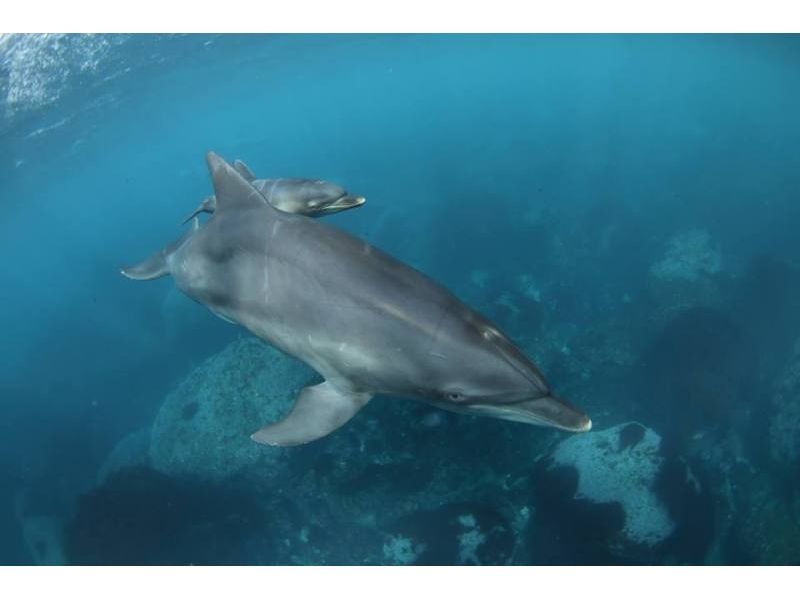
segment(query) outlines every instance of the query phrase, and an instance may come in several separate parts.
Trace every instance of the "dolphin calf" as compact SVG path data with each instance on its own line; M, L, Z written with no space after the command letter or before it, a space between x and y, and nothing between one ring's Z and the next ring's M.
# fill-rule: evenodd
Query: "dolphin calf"
M316 217L334 213L361 206L367 201L361 196L350 195L341 186L323 180L294 178L258 179L243 161L235 160L233 167L265 197L267 201L279 210ZM216 206L216 198L212 195L204 199L201 203L183 222L184 224L201 213L213 213Z
M183 237L132 268L121 270L129 278L147 280L171 273L179 289L221 317L244 326L255 335L310 365L325 381L302 389L290 413L281 421L268 424L250 436L258 442L282 447L303 444L327 435L342 426L377 394L423 400L444 409L554 427L577 432L591 429L591 420L582 412L554 395L540 371L500 330L430 278L363 241L325 222L278 210L235 169L211 151L206 155L216 197L216 210L202 228L196 219Z

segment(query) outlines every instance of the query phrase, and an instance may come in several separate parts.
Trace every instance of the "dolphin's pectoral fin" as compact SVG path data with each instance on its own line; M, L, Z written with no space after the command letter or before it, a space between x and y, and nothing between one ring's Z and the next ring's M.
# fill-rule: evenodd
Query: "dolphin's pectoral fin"
M328 381L317 385L303 389L291 411L282 421L264 427L250 437L257 442L274 446L293 446L307 443L330 434L351 419L373 396L367 393L347 392L335 388Z
M120 268L120 272L126 277L135 280L153 280L165 276L169 274L169 268L163 251L158 251L143 261L133 266Z
M242 160L236 159L233 165L234 169L241 174L243 178L249 182L253 182L256 178L254 174L250 169Z
M185 243L199 228L199 220L195 217L189 230L184 233L178 240L165 247L138 264L120 269L121 274L133 280L153 280L170 274L169 265L167 258Z

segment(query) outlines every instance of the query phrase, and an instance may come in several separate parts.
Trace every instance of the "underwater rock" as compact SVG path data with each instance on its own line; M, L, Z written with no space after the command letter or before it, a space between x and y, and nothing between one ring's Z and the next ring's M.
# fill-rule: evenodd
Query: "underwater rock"
M729 564L750 565L800 565L800 550L797 545L800 534L800 495L781 487L774 475L764 471L754 471L748 468L738 467L732 473L731 480L735 491L733 495L734 509L730 524L723 540L724 561Z
M515 544L514 529L502 514L488 505L475 502L457 502L443 505L434 509L417 511L401 517L391 527L393 532L383 546L387 564L466 565L495 565L508 564L513 555Z
M390 536L386 543L383 546L383 553L388 565L409 565L414 563L425 549L425 545L414 545L411 539L398 534Z
M545 519L571 545L566 550L566 558L585 563L648 562L659 545L670 537L677 526L656 491L656 484L665 461L661 453L661 437L653 430L636 423L626 423L588 434L572 436L560 442L545 461L538 467L534 478L539 520ZM575 553L575 546L581 546L581 557ZM632 432L635 426L642 434Z
M254 338L245 338L234 342L194 370L166 398L156 417L151 433L150 456L153 467L162 472L174 475L189 475L211 480L219 480L251 468L268 477L287 449L262 446L252 441L250 435L268 422L279 420L288 412L297 392L311 380L314 374L307 366Z
M609 319L589 327L576 336L572 343L572 347L568 355L580 368L573 367L574 374L582 375L586 372L591 374L605 370L616 370L625 371L636 363L637 354L630 323Z
M634 422L626 425L619 431L619 450L622 451L635 446L644 439L647 429L641 424Z
M248 435L266 422L277 420L288 410L297 391L311 381L314 372L253 338L235 342L195 370L166 399L152 428L150 452L152 467L179 481L189 477L206 482L246 479L251 488L262 493L261 506L273 516L273 538L266 538L272 563L349 565L442 562L508 563L518 537L511 528L523 505L505 485L508 473L519 469L520 458L540 452L550 435L520 424L436 411L435 425L430 425L430 407L420 403L376 396L346 427L314 443L287 449L258 445ZM448 528L447 546L443 549L426 530L427 522L446 515ZM451 513L441 507L464 500L465 495L477 505L471 510ZM476 525L461 525L457 517L472 515Z
M291 545L282 553L280 562L349 565L374 564L436 564L525 562L521 530L530 514L529 493L519 486L520 463L543 450L551 434L510 422L439 412L434 428L422 422L431 409L421 403L376 397L343 429L315 443L293 449L287 454L286 467L271 487L279 488L284 498L298 509L296 529L309 528L302 542L292 536ZM459 517L473 515L476 525L461 525ZM465 500L470 500L470 508L462 508Z
M696 280L702 276L719 272L721 268L721 257L718 248L712 246L711 238L707 231L694 229L677 234L671 238L665 255L661 260L651 266L651 273L657 278L668 280L682 279L687 280Z
M714 564L715 543L728 514L721 502L725 500L714 485L714 479L710 471L702 461L685 456L673 455L665 458L654 487L655 491L661 502L665 505L672 520L676 522L675 530L659 548L660 562L668 564Z
M125 467L136 466L146 466L150 464L149 448L151 433L150 427L144 427L129 434L119 441L108 455L98 471L97 478L97 485L102 485L111 474Z
M38 565L62 565L67 563L63 547L63 523L59 518L51 515L28 513L28 492L24 490L17 493L14 498L14 509L16 518L21 528L24 541L33 562Z
M723 432L734 425L752 409L758 396L758 356L749 336L739 323L723 311L711 308L697 307L683 312L670 319L643 353L641 375L641 406L652 420L660 422L660 429L667 443L688 446L694 434L716 430Z
M518 276L519 286L524 296L537 303L542 302L542 286L531 274L522 274Z
M760 365L765 380L779 377L786 364L786 360L792 353L800 331L800 269L777 256L769 255L756 255L731 287L731 311L739 315L742 325L748 330L761 354Z
M630 424L624 424L591 434L573 436L562 441L552 454L553 466L574 467L578 473L578 488L575 496L597 503L620 502L625 513L625 521L622 533L630 542L651 546L662 541L672 533L674 526L665 508L653 491L653 486L664 459L659 454L661 437L651 429L644 429L643 437L637 443L625 445L625 440Z
M789 469L796 469L800 456L800 340L798 340L787 365L776 385L771 404L772 412L770 419L769 430L770 452L773 459L778 463Z
M22 526L24 541L36 565L62 565L67 563L62 546L62 523L57 518L49 516L32 516L23 518L20 522Z
M65 551L70 565L114 565L263 564L273 561L275 540L260 497L254 496L250 485L227 482L223 484L177 479L144 467L131 467L116 471L98 488L79 498L74 518L65 528Z
M547 343L554 342L554 347L561 347L558 351L547 356L543 361L550 376L558 382L559 393L585 406L586 410L596 417L601 417L613 403L608 403L607 396L621 405L620 411L633 405L629 398L631 390L630 379L635 372L641 343L633 319L625 322L622 318L608 317L579 329L565 344L559 344L559 339L547 334ZM629 412L622 417L639 417L635 412Z
M710 235L706 230L689 230L675 235L670 240L664 256L650 267L647 285L647 292L655 307L654 320L659 321L677 311L697 306L715 306L721 303L721 294L716 277L721 273L722 259L719 249L713 245Z

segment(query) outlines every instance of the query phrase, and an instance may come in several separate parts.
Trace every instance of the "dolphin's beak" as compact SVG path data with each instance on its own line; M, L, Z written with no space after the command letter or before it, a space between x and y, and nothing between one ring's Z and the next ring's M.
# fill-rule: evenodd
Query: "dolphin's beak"
M366 200L364 197L345 194L341 197L333 201L324 208L324 213L334 213L358 207L364 204Z
M592 421L587 415L562 399L551 395L514 403L498 404L474 404L469 406L467 410L482 415L536 425L553 427L572 432L585 432L592 429Z

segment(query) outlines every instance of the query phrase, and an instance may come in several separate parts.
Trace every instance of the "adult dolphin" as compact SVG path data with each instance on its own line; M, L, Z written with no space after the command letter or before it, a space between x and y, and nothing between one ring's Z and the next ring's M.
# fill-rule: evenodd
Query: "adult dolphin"
M132 279L149 279L172 273L179 289L225 319L241 324L257 336L312 366L326 381L303 389L289 415L251 435L256 442L281 446L299 445L326 436L347 422L376 394L421 399L441 408L578 431L589 431L592 422L585 414L554 396L539 369L496 327L428 277L357 238L319 220L277 210L231 166L213 152L206 154L217 200L216 212L201 229L197 223L179 240L137 266L121 270Z
M261 193L270 204L282 211L316 217L327 215L358 207L365 203L365 197L349 194L344 188L332 182L316 179L292 178L258 179L243 161L235 160L233 167L240 174ZM213 213L216 207L216 199L213 195L205 198L201 203L183 222L184 224L201 213Z

